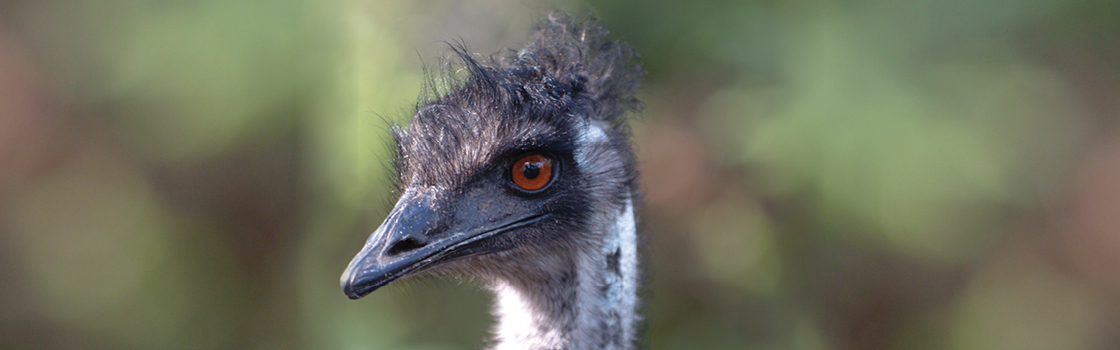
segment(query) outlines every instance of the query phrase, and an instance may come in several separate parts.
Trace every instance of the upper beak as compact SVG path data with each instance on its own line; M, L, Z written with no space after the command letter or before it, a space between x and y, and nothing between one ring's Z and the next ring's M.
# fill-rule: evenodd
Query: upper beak
M433 245L427 235L436 225L438 214L433 206L431 194L408 190L400 199L390 214L381 225L368 239L362 250L355 256L341 276L341 285L345 293L352 299L357 299L388 283L401 277L420 265L421 260L435 253L440 245Z
M393 210L377 230L372 233L361 251L355 256L341 276L341 288L350 299L358 299L391 282L446 260L473 253L470 248L471 244L510 230L521 228L544 219L545 215L490 217L491 213L478 212L464 213L452 213L435 205L433 192L409 189L399 200ZM478 206L467 200L466 205L458 207L477 211Z

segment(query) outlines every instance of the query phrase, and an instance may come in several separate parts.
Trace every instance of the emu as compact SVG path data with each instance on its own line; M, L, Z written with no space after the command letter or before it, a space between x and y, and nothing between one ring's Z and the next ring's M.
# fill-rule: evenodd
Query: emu
M576 19L554 12L541 22L526 47L486 59L473 57L461 44L451 48L470 76L433 101L421 102L408 126L393 128L397 146L396 168L402 195L388 216L341 275L342 290L354 300L398 279L420 275L465 275L478 278L495 298L494 314L498 319L493 347L497 349L632 349L637 338L639 273L637 232L634 209L638 201L636 164L624 115L640 106L634 95L644 74L630 45L606 39L608 32L595 18Z

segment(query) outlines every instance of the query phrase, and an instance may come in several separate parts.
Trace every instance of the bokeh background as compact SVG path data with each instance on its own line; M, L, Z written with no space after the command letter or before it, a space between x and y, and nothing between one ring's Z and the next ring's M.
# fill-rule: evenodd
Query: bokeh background
M548 9L593 10L614 33L637 48L650 75L641 95L646 109L632 123L648 196L643 216L649 251L645 347L660 349L1120 349L1120 2L1108 0L868 0L604 1L568 2L518 1L258 0L252 1L20 0L0 2L0 349L472 349L481 346L491 324L487 296L469 281L423 280L395 284L357 302L344 298L337 276L391 207L388 125L408 120L424 80L422 69L448 56L445 41L464 40L474 51L489 54L524 41L532 24Z

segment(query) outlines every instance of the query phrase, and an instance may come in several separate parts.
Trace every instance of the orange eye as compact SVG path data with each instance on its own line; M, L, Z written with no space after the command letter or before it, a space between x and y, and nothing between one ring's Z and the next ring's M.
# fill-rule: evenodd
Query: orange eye
M552 175L552 167L551 160L541 155L531 155L522 158L515 162L511 170L513 182L523 190L534 191L542 189L550 182Z

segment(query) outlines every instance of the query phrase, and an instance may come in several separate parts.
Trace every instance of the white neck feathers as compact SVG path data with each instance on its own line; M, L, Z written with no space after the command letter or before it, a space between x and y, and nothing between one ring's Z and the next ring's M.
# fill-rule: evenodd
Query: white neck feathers
M638 278L637 236L632 201L628 199L612 221L601 227L607 231L600 248L582 253L568 264L571 271L563 271L558 275L575 277L553 279L551 285L533 286L518 286L501 280L495 281L490 286L496 297L495 312L499 320L496 331L496 349L542 349L613 349L618 350L631 349L636 336Z

